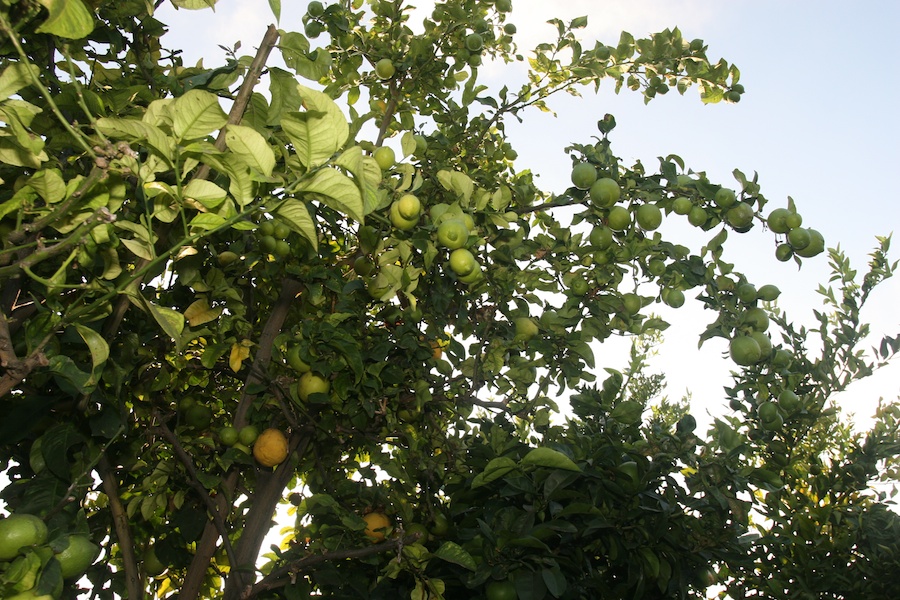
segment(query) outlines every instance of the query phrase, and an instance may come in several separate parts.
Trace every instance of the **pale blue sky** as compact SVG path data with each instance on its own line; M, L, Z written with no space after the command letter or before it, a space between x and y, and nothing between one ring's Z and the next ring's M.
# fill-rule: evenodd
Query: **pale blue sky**
M730 183L733 168L757 174L770 208L785 205L788 194L796 201L806 224L823 232L828 246L841 245L861 271L877 235L889 234L900 225L900 204L895 184L900 158L900 117L897 110L900 84L894 70L900 57L900 3L868 0L863 2L756 0L717 2L705 0L515 0L511 21L518 25L520 52L553 35L545 20L589 15L589 24L581 38L614 44L621 29L638 36L677 25L687 39L698 37L707 41L709 58L723 57L740 68L746 92L740 104L704 106L693 89L682 98L673 92L645 106L637 94L586 93L583 99L560 97L551 102L559 117L534 112L525 115L525 126L511 127L511 140L519 153L517 167L535 170L544 189L560 191L567 186L571 161L562 151L571 142L587 143L600 116L610 111L619 124L612 136L614 151L628 163L640 158L648 168L656 167L656 156L678 153L693 170L704 170L723 184ZM244 52L250 53L272 19L266 0L220 0L216 13L160 10L160 19L172 26L165 45L183 48L190 62L206 55L206 66L218 65L224 55L217 46L242 41ZM721 404L721 385L728 383L729 360L720 359L725 340L713 340L696 352L696 337L713 315L687 305L676 313L657 364L670 375L669 393L677 397L690 387L699 413ZM810 310L821 305L814 288L828 279L825 256L807 261L802 271L775 260L771 234L755 229L745 236L732 236L728 254L753 281L778 284L784 292L780 302L796 319L813 326ZM894 400L900 392L900 366L893 365L841 400L845 409L868 417L880 395ZM886 283L866 314L878 332L900 333L900 279ZM284 1L281 28L301 30L306 1ZM488 82L521 81L522 73L514 67L483 68ZM602 366L623 366L622 356L606 348L599 352ZM697 242L696 230L675 226L670 233ZM433 2L414 3L429 13Z

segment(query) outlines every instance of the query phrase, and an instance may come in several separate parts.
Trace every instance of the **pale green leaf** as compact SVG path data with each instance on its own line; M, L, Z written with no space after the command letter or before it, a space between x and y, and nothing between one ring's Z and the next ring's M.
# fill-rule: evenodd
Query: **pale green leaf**
M123 291L127 296L131 302L140 308L150 313L167 335L174 340L179 340L184 328L185 322L184 315L177 311L168 307L164 307L149 301L132 286Z
M173 146L172 142L163 130L156 126L140 120L102 117L96 121L96 128L102 133L112 138L125 140L130 142L143 141L161 157L171 162L173 155Z
M336 160L334 164L347 170L352 174L363 199L363 214L367 215L378 207L380 203L378 186L382 179L382 172L373 158L363 155L362 150L359 146L354 146L344 151Z
M305 167L310 168L321 165L333 156L345 143L349 135L349 126L346 119L340 109L329 96L321 92L298 85L306 112L290 113L282 117L281 124L290 139L298 158Z
M60 201L66 196L66 186L60 171L56 169L44 169L36 173L29 179L28 183L47 203L52 204Z
M231 124L226 131L226 144L230 149L252 168L268 176L272 174L276 159L272 149L261 134L250 127Z
M94 18L92 13L87 7L82 0L38 0L49 12L48 18L38 27L37 32L50 34L60 37L71 39L81 39L91 33L94 27Z
M143 241L131 239L122 239L121 243L138 257L147 260L153 260L153 249L149 244Z
M312 194L327 206L336 210L356 221L363 222L363 202L358 187L350 178L335 169L324 168L315 172L312 177L301 181L295 192Z
M327 74L332 64L331 54L323 49L310 50L309 42L306 37L297 32L287 32L279 29L280 37L279 45L285 64L299 75L307 79L317 81Z
M614 419L624 424L635 424L640 422L643 411L643 405L636 401L627 400L621 402L611 411L610 416Z
M40 167L41 163L48 160L47 154L42 150L38 155L28 149L24 148L15 141L7 137L0 137L0 162L14 166L25 167L36 169Z
M401 137L401 149L404 157L411 155L415 151L416 147L415 135L410 131L406 131Z
M172 3L178 8L182 8L190 10L200 10L208 8L214 8L214 7L218 0L172 0Z
M292 198L288 198L273 211L273 214L283 221L293 230L297 232L310 242L315 249L317 249L317 235L315 223L311 217L305 203L303 201Z
M225 222L225 218L219 215L212 213L202 213L197 215L190 221L189 226L192 228L207 230L212 230L222 226Z
M177 98L169 107L172 115L173 125L173 133L178 140L201 138L225 126L228 117L221 107L217 97L213 94L204 90L194 89Z
M192 179L183 190L184 197L192 199L200 203L207 208L212 208L219 205L227 196L227 192L216 184L206 180Z
M0 75L0 101L5 100L17 92L37 79L40 71L37 66L17 62L9 65Z

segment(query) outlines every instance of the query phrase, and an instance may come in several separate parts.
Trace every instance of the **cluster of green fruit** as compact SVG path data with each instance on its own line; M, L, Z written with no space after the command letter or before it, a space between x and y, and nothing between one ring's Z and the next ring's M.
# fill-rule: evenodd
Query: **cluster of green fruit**
M480 282L483 277L482 267L472 252L468 249L470 234L474 227L474 221L470 215L446 204L437 204L430 209L429 213L433 223L436 227L436 237L438 244L449 251L449 267L461 282L470 285Z
M576 188L587 191L593 205L606 211L606 221L609 228L615 231L625 231L632 225L632 215L628 208L617 205L622 195L622 190L618 182L610 177L600 177L596 168L592 163L578 163L571 172L571 181ZM662 211L657 204L649 202L638 205L634 212L635 223L644 231L654 231L662 224Z
M306 36L312 39L316 38L325 31L326 27L322 20L325 12L325 6L317 0L312 0L307 7L307 14L305 19L305 32Z
M251 455L251 448L259 436L259 431L257 427L253 425L247 425L239 429L227 424L217 431L217 436L220 443L224 446L230 448L234 448L248 455Z
M762 403L757 407L757 411L761 426L765 429L770 431L779 429L783 426L785 418L789 417L798 411L802 407L802 402L799 396L793 391L788 389L783 389L779 394L776 401L768 400Z
M52 600L62 595L62 580L80 578L99 556L100 548L85 534L66 534L48 543L48 529L42 518L29 514L14 513L0 521L0 572L5 585L0 591L5 591L7 600ZM52 560L58 564L61 578L52 583L42 580L42 575Z
M733 337L729 345L729 354L736 364L743 366L750 366L767 360L771 358L774 365L778 366L790 361L790 355L786 350L780 349L773 351L773 345L771 339L765 332L769 326L769 318L767 312L755 304L759 301L770 302L776 300L781 291L774 285L765 285L758 289L751 283L742 283L735 288L734 292L735 296L745 308L739 317L740 321L739 333Z
M261 222L257 228L256 233L260 248L265 252L283 258L288 257L291 253L291 246L288 240L291 233L291 229L287 224L273 219L269 219Z
M781 261L787 261L795 255L806 258L814 257L824 251L824 238L821 233L814 229L801 227L802 223L802 216L794 211L784 208L776 208L768 215L767 224L770 230L777 234L786 234L786 241L778 245L776 249L776 258Z

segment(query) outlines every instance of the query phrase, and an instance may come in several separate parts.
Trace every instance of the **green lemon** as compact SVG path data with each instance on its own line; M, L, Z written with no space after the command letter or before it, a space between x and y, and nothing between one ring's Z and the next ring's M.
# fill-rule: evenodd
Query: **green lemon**
M615 180L605 177L596 180L589 188L589 195L596 206L607 208L612 207L621 198L621 188Z
M673 212L679 215L685 215L689 214L693 206L692 201L686 197L682 196L677 198L673 201L672 208Z
M620 206L614 206L609 212L607 221L609 228L615 231L622 231L628 228L631 223L631 215L627 208Z
M613 239L613 233L611 229L603 225L600 225L593 228L589 236L590 244L599 250L603 250L607 249L612 245Z
M81 576L96 559L101 549L86 536L74 534L67 537L68 544L65 549L56 555L56 559L60 566L63 578L68 579Z
M645 231L652 231L658 228L662 221L662 213L658 206L654 204L645 204L638 207L636 214L636 221L639 227Z
M726 188L720 188L716 193L714 197L714 201L720 208L728 208L732 206L736 203L736 195L733 190Z
M417 220L421 212L421 203L415 195L411 194L405 194L397 200L398 210L399 214L404 218L408 220Z
M450 250L454 250L464 247L468 241L469 231L462 219L448 219L442 221L437 231L437 238L439 243Z
M376 75L379 79L386 80L394 76L396 69L390 58L382 58L375 63L375 71Z
M374 150L373 157L381 170L384 171L388 170L393 167L396 161L396 155L393 149L387 146L382 146Z
M460 276L465 276L470 274L478 267L478 263L473 254L468 250L464 248L459 248L452 251L450 255L449 266L453 272Z
M230 447L239 442L239 433L237 429L232 426L226 426L219 429L218 434L219 439L222 444L227 447Z
M782 234L788 233L791 230L786 221L787 217L791 214L789 210L785 208L777 208L772 210L767 218L767 224L770 230L775 233Z
M597 181L597 172L595 167L589 163L580 163L574 167L571 173L571 181L578 189L587 190Z
M707 219L707 215L706 210L699 206L693 206L690 210L688 214L688 220L690 224L698 227L702 227L706 223Z
M253 425L246 425L239 430L238 435L238 443L247 446L251 446L256 440L259 435L259 429Z
M4 519L0 520L0 561L8 561L18 555L21 548L43 544L47 542L48 532L46 524L36 515L14 513Z
M754 364L759 361L762 355L762 350L756 340L749 336L738 336L731 340L729 347L729 353L733 361L739 365L744 366L749 366Z

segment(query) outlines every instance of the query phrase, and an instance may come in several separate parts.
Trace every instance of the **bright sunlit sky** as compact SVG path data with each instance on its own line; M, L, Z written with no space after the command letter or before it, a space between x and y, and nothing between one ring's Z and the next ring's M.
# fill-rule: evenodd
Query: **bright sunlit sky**
M644 105L641 95L625 92L616 97L607 84L598 96L586 88L583 98L558 97L550 101L557 117L535 111L525 114L525 125L509 123L510 139L519 154L516 167L537 172L542 189L560 192L568 186L571 160L562 150L572 142L590 143L598 118L612 112L619 124L611 136L614 152L630 165L639 158L649 170L658 167L657 157L677 153L695 171L707 171L711 180L736 188L731 172L735 167L749 175L757 171L763 194L770 200L765 212L794 198L806 225L822 231L828 247L841 246L861 272L878 235L888 235L900 225L900 211L895 182L900 156L900 114L896 109L900 86L893 70L900 59L900 3L868 0L858 2L757 0L708 1L694 0L514 0L510 21L519 27L516 39L521 53L555 35L547 19L589 16L589 24L580 37L587 47L596 39L614 45L623 29L637 36L678 26L686 39L704 38L711 61L723 57L740 68L746 91L741 103L703 106L694 87L683 97L674 92ZM702 423L721 409L732 363L722 356L727 341L715 338L697 350L697 337L715 316L692 302L677 310L664 313L674 325L665 332L665 343L652 364L668 376L668 395L678 397L690 390L695 414ZM220 0L215 11L175 11L167 3L157 14L170 28L163 45L184 50L186 65L203 57L207 67L222 65L225 57L218 44L230 46L240 39L243 52L251 55L273 17L266 0ZM825 255L806 261L802 269L775 260L773 235L757 227L746 235L731 235L725 256L759 285L774 282L783 292L779 302L795 321L814 327L812 310L822 307L815 288L830 277ZM853 387L840 398L840 405L864 426L881 397L894 401L900 394L900 362ZM900 334L900 281L899 277L884 284L863 315L878 333ZM486 65L480 75L495 90L508 82L513 90L525 79L522 65ZM282 0L281 29L301 31L305 0ZM696 250L711 234L699 239L696 229L676 225L663 230ZM621 345L598 349L598 367L624 367ZM415 23L432 10L433 2L419 0Z

